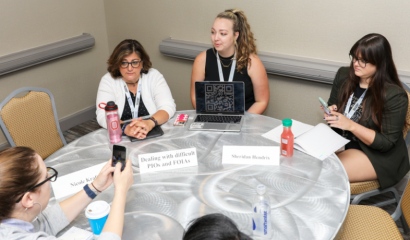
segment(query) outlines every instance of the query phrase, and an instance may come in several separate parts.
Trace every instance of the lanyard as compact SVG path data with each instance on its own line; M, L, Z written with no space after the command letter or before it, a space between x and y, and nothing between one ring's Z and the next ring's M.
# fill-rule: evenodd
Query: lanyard
M138 82L138 86L135 103L135 107L133 104L131 96L126 84L124 80L123 81L124 88L127 99L131 110L132 116L133 119L138 118L138 113L140 101L141 91L142 82L140 77Z
M224 79L222 71L221 63L218 52L216 52L217 60L218 69L219 73L219 77L221 82L224 82ZM232 82L233 80L233 78L236 65L236 49L235 51L234 58L231 69L228 82Z
M360 97L360 98L354 105L350 111L349 113L348 111L349 109L351 104L352 98L354 94L353 92L351 96L350 96L345 109L344 114L347 118L351 119L351 118L356 111L359 107L367 91L367 88Z

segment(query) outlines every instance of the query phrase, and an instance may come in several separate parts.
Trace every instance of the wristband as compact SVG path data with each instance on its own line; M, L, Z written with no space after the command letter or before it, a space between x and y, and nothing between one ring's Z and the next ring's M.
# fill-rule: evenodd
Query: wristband
M83 188L88 196L92 199L94 199L97 195L92 191L88 185L87 183Z
M152 115L149 119L153 121L155 125L154 127L158 126L158 122Z
M125 123L122 128L122 131L125 135L125 130L126 126L130 123Z

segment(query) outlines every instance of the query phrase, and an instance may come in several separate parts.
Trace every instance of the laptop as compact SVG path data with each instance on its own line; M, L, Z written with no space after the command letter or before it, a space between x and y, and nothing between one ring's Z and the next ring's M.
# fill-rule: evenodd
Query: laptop
M214 81L210 82L204 81L195 82L196 110L196 117L193 123L192 122L188 130L215 131L228 131L237 132L241 131L242 123L243 125L245 111L244 86L244 82L226 82Z

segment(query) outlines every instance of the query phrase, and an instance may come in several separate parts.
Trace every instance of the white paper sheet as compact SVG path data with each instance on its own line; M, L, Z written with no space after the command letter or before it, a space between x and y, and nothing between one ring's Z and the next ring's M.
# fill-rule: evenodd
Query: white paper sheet
M313 126L308 124L303 123L292 119L292 125L291 130L293 134L295 139L304 133L308 131L313 128ZM274 141L280 143L280 137L283 131L283 126L281 123L281 125L262 135L262 137L264 137L266 138Z
M91 240L93 239L93 235L92 232L87 231L76 227L71 227L70 229L57 239L62 240Z

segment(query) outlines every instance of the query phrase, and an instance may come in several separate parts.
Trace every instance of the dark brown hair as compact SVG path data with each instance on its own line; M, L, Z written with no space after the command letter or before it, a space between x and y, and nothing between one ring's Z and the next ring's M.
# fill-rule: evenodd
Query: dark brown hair
M41 177L40 168L37 162L37 155L35 151L27 147L12 147L0 151L0 221L10 218L15 206L17 200L30 188L36 185L39 181ZM33 193L39 190L39 188L33 189Z
M251 64L251 60L248 56L252 53L256 55L257 53L257 48L255 43L256 39L254 39L253 34L251 30L244 12L238 9L228 9L223 12L218 14L216 18L223 18L228 19L233 21L233 32L239 32L239 35L237 39L237 69L240 73L242 69L247 67L248 63Z
M141 70L141 74L147 73L152 66L149 56L146 52L142 45L138 41L131 39L126 39L119 43L114 50L107 62L108 66L107 70L115 80L117 78L122 77L119 69L123 59L133 53L135 53L141 58L143 66Z
M241 232L233 221L229 218L219 213L212 214L208 214L193 220L189 223L189 227L184 233L182 240L195 240L199 239L204 240L253 240L249 236Z
M376 66L376 71L370 80L367 93L363 100L363 105L367 100L371 100L369 109L363 108L362 120L371 118L381 132L383 131L382 126L383 112L385 108L385 99L386 87L389 85L396 85L403 88L398 76L397 71L392 56L392 51L388 40L380 34L372 33L363 37L354 44L349 53L352 56L356 58L360 55L363 60ZM339 98L338 106L345 106L350 96L355 90L356 86L360 83L360 77L356 77L354 69L353 62L351 62L350 65L348 80L344 83L344 88ZM341 107L337 110L342 113L345 108Z

